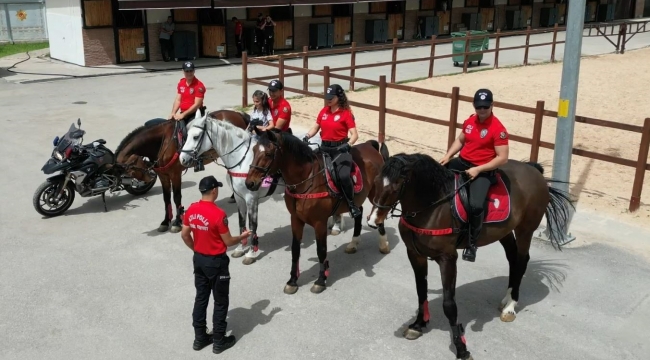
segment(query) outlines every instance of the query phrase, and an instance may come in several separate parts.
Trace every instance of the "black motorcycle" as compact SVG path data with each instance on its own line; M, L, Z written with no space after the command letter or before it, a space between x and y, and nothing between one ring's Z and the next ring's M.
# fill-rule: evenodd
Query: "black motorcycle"
M105 146L106 140L98 139L90 144L82 145L85 131L80 129L81 123L80 118L77 122L78 127L73 123L68 131L62 138L56 137L53 142L54 147L51 157L41 169L46 174L60 173L50 177L36 189L33 198L33 206L39 214L49 217L61 215L72 205L77 191L82 197L89 197L101 195L104 202L105 211L107 211L105 197L106 191L115 192L123 190L133 195L142 195L148 192L154 185L158 176L152 171L151 175L153 180L148 183L143 182L124 174L124 167L115 163L115 154Z

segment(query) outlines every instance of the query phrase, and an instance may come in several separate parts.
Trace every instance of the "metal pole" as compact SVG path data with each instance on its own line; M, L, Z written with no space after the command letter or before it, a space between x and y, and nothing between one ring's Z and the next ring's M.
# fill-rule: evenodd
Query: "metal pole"
M6 19L8 36L9 40L12 45L15 44L13 37L11 26L11 20L9 14L8 4L5 3L4 6L4 10Z
M582 42L586 0L570 0L568 7L567 25L563 61L563 66L556 132L553 165L553 178L565 182L570 181L570 172L574 133L575 117ZM561 244L565 244L576 239L568 231L569 222L564 229L558 229ZM569 192L569 183L553 183L554 188ZM547 228L543 233L539 233L536 237L547 239L550 235ZM574 217L572 212L570 218Z

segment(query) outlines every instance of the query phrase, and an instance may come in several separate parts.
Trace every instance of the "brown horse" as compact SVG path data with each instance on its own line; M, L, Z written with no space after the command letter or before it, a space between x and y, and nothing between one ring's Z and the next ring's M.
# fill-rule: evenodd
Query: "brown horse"
M398 154L387 160L379 176L375 178L376 191L368 224L375 226L383 223L388 213L393 211L399 201L402 209L399 226L400 235L407 248L407 253L414 272L418 301L418 312L416 320L405 331L404 336L411 340L420 337L429 320L427 293L428 258L436 261L440 267L443 289L443 309L452 329L458 359L472 359L467 349L462 324L457 323L457 308L455 300L458 249L463 249L467 244L465 188L467 181L462 174L456 175L427 155L419 154ZM538 163L509 160L498 172L499 185L494 185L488 194L489 204L486 208L486 220L477 242L477 246L485 246L499 240L504 248L510 268L508 289L500 307L502 322L512 322L516 316L515 307L519 299L520 284L527 267L532 236L545 214L552 243L560 248L558 232L566 226L572 201L567 194L549 186L548 182L559 182L543 178L543 167Z
M267 175L280 171L286 184L286 189L284 198L286 206L291 215L292 241L292 262L290 278L283 291L288 294L294 294L298 289L300 246L303 234L304 225L309 224L315 231L320 269L319 276L311 289L312 293L320 293L325 290L327 278L329 274L329 263L327 259L327 223L330 216L341 214L349 211L348 207L336 187L328 183L329 173L323 163L322 156L318 156L307 144L291 134L255 130L260 138L258 143L253 148L254 158L246 179L246 187L251 190L258 189ZM356 183L354 201L359 207L367 197L375 194L373 179L378 175L385 160L389 157L387 146L371 140L352 147L351 154L363 180L361 190ZM355 221L352 240L346 249L346 253L355 253L362 225L360 216ZM383 225L379 223L380 243L380 251L385 254L390 252Z
M182 173L187 169L177 160L184 140L178 141L182 136L178 122L170 120L159 119L137 128L125 137L116 149L116 162L125 166L127 174L139 180L148 182L152 180L152 172L156 173L160 179L163 190L163 197L165 205L165 217L158 228L158 232L166 232L172 222L171 232L175 233L181 230L182 222L181 218L183 211L181 189L181 181ZM250 119L247 114L230 110L218 110L208 115L221 121L227 117L230 122L243 129L247 127ZM210 150L201 159L201 163L195 167L195 171L203 171L203 165L212 162L216 154ZM171 191L173 191L177 214L172 223L173 213L171 203ZM199 117L200 112L196 112Z

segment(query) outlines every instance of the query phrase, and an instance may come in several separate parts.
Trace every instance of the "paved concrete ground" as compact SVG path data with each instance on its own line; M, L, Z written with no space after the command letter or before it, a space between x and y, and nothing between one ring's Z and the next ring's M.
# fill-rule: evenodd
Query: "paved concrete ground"
M109 212L104 214L101 198L78 198L65 216L44 220L30 205L33 192L46 177L39 170L51 153L51 141L80 116L87 142L103 137L113 150L126 134L146 120L168 114L180 72L172 72L24 84L0 82L0 102L3 106L0 167L6 170L0 185L0 221L2 250L0 254L0 359L141 359L214 358L209 348L197 353L192 350L191 312L194 293L190 252L177 234L155 232L164 212L160 185L156 185L146 197L134 198L125 193L107 197ZM318 296L309 292L318 270L313 229L306 227L301 263L300 291L291 297L281 292L290 272L290 220L278 196L262 202L260 209L261 260L250 266L242 265L240 259L233 259L229 329L240 339L236 346L219 357L225 359L386 359L454 358L447 321L443 314L439 273L432 262L429 279L431 321L425 336L413 342L401 338L402 327L414 319L417 303L413 276L403 245L396 232L396 219L386 223L391 254L379 254L377 233L364 226L358 254L348 255L342 250L351 237L351 222L348 217L344 233L328 240L331 277L328 290ZM649 233L591 214L577 213L571 231L579 238L561 253L540 242L534 244L515 323L501 323L497 307L506 290L508 267L502 248L496 244L479 250L477 263L460 262L456 295L461 323L465 324L467 341L475 359L645 359L650 348L647 343L650 318L650 265L647 259ZM198 71L208 87L206 103L211 110L238 104L241 94L236 67L224 67ZM203 174L190 171L183 177L184 206L199 199L197 183L206 173L224 177L224 169L211 164ZM225 188L218 203L230 214L230 224L236 224L235 207L224 200L231 192Z

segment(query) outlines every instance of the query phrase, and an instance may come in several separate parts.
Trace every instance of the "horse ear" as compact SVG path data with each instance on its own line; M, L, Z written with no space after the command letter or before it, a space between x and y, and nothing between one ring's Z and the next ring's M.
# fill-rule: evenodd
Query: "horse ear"
M277 136L275 132L276 131L271 130L267 130L269 131L266 131L268 137L271 142L277 142L278 137Z

